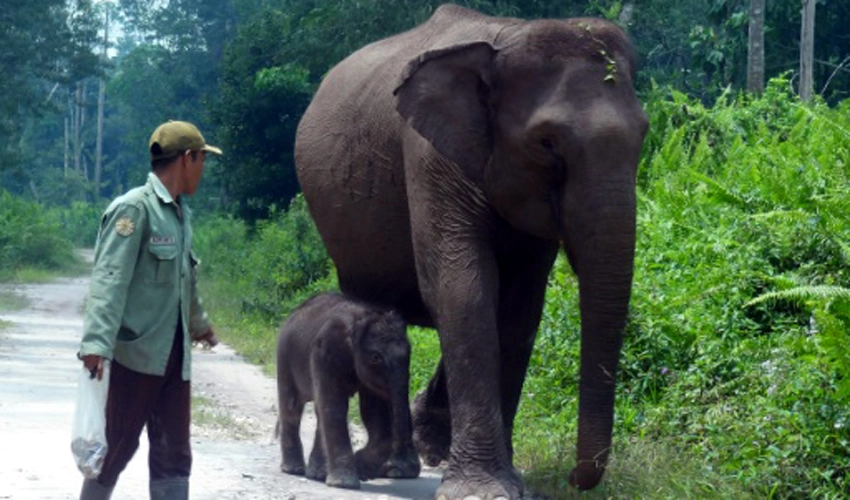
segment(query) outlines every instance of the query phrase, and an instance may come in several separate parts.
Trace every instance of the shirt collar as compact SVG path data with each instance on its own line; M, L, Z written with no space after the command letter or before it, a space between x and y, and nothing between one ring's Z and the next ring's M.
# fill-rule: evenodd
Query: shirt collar
M158 177L151 171L148 176L148 182L152 187L155 193L162 202L166 204L170 204L175 203L175 201L170 194L167 189Z

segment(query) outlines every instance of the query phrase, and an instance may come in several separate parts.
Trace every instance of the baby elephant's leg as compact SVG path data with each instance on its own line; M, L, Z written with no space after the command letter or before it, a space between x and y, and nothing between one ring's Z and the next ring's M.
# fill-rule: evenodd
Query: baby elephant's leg
M319 386L315 405L323 440L327 467L326 485L336 487L354 489L360 489L360 483L347 425L348 401L348 395L333 384Z
M418 455L412 441L410 415L406 405L397 412L402 421L396 423L391 405L387 400L362 390L360 394L361 417L367 430L369 438L367 446L357 452L357 464L361 479L367 479L380 477L397 478L415 478L419 476L421 467Z
M325 449L321 423L317 414L317 425L312 450L309 459L305 474L307 478L319 481L325 481L327 474L327 465L325 455Z
M280 410L279 422L280 440L282 457L281 470L286 473L297 475L304 475L305 471L304 454L299 432L304 406L304 404L297 404L287 407L282 404Z
M365 447L357 451L356 458L358 472L362 480L385 477L384 463L388 460L392 452L391 408L389 402L366 391L360 391L359 398L361 418L367 431L368 441Z

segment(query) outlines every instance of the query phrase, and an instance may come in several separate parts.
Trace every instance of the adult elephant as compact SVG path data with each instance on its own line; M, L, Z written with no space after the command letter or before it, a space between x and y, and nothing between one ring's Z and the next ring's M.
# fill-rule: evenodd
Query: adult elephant
M363 47L330 70L298 126L295 149L297 171L307 204L337 269L340 287L348 295L399 309L408 322L438 329L443 356L433 380L413 405L417 444L428 462L447 457L448 465L437 497L517 498L523 494L523 483L512 463L512 427L543 306L548 273L562 243L579 281L582 334L577 465L570 475L571 484L586 490L601 481L611 445L616 371L632 283L635 236L635 177L648 120L634 92L635 54L628 37L616 26L600 19L528 20L489 17L454 5L442 5L427 22L409 31Z

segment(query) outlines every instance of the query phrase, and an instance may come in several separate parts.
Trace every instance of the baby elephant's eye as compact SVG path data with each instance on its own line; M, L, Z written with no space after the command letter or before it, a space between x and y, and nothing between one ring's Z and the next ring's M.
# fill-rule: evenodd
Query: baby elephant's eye
M375 364L380 364L383 362L383 358L380 354L376 353L372 353L370 356L370 363Z

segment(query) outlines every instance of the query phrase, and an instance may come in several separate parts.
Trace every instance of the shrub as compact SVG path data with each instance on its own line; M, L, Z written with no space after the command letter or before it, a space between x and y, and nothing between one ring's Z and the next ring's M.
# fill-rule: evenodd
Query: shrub
M13 197L9 192L1 191L0 196L0 273L7 275L21 268L26 267L48 270L68 269L76 263L68 232L57 219L40 204Z

